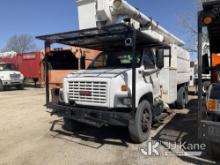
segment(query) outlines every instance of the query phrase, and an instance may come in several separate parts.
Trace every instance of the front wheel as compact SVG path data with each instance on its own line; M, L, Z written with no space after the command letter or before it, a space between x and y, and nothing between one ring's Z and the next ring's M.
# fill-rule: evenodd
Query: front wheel
M22 85L18 85L17 88L19 90L24 90L24 84L20 84Z
M3 91L4 89L4 87L2 81L0 79L0 91Z
M143 100L139 105L136 112L134 121L130 121L129 126L129 133L132 141L136 143L141 143L149 139L152 123L152 116L151 105L147 100Z

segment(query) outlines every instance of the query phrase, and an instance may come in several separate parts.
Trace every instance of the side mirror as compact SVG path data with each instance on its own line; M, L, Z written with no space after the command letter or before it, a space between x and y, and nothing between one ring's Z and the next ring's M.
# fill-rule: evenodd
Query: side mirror
M209 55L208 54L204 54L202 57L203 62L202 65L203 70L202 73L205 74L209 74L210 72L209 59Z
M156 64L158 68L158 69L162 69L164 66L164 49L157 49L156 52Z
M85 69L85 60L86 62L85 56L81 56L80 59L80 67L81 71L83 69Z

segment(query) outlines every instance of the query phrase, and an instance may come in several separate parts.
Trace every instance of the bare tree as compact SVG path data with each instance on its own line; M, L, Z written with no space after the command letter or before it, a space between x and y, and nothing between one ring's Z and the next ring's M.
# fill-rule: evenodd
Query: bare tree
M24 53L28 51L35 51L37 48L35 43L34 42L34 38L30 35L26 34L22 34L20 35L14 35L10 38L9 39L6 44L5 48L2 50L7 51L14 51L20 54Z
M186 48L187 49L192 52L197 52L197 14L200 9L201 11L202 5L203 0L194 0L194 10L192 11L186 11L185 13L181 13L178 18L179 18L179 22L182 27L184 28L185 34L187 34L187 36L189 36L185 46Z

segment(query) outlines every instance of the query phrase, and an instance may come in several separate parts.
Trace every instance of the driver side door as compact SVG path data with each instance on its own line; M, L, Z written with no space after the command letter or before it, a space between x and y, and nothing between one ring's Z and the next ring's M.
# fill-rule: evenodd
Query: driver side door
M158 70L156 64L156 57L155 52L151 49L145 49L143 52L142 64L144 68L144 72L147 74L143 74L144 79L146 83L151 83L153 88L153 92L154 98L160 96L160 83Z

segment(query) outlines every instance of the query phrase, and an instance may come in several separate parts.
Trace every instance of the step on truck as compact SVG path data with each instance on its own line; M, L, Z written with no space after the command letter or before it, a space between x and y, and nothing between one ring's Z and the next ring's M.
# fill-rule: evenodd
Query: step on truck
M111 125L128 127L131 139L136 143L140 143L147 140L150 134L152 122L158 120L165 109L169 108L169 104L174 104L180 108L184 108L187 104L188 100L188 86L190 79L190 60L189 53L182 48L184 42L166 30L153 20L139 11L125 0L77 0L78 7L79 23L80 30L36 37L45 41L45 52L49 54L52 43L59 43L72 46L86 48L100 51L100 53L94 60L86 70L83 69L64 78L63 88L59 91L59 104L50 103L49 87L46 88L46 98L48 107L53 109L52 113L64 117L64 128L74 131L74 127L79 127L82 123L98 127ZM46 58L46 74L48 71L48 64Z
M199 92L198 123L199 127L198 132L199 138L205 141L208 145L208 150L213 157L219 159L220 153L220 1L214 1L210 2L205 2L203 5L203 10L199 12L198 23L198 37L199 35L198 42L199 47L198 60L198 86ZM211 83L208 88L206 96L203 95L203 82L203 70L208 70L208 72L211 72ZM204 39L208 33L209 46L210 50L210 54L209 58L204 58L202 48L205 41Z

